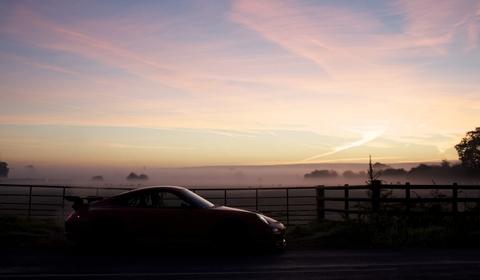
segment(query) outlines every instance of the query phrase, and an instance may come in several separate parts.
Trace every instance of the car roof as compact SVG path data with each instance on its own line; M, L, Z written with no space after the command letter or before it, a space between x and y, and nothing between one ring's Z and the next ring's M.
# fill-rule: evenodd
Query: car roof
M138 188L128 191L124 192L118 195L124 195L133 193L146 191L151 190L162 190L173 191L186 190L186 188L185 187L175 186L149 186L145 187L142 187Z

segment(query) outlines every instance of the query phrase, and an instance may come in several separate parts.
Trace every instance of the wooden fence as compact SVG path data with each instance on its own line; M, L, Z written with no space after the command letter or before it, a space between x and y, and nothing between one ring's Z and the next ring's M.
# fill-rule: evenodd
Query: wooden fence
M480 207L480 186L450 185L382 185L379 180L370 185L354 186L347 185L336 186L294 187L270 188L190 188L192 190L216 204L242 208L253 211L258 211L277 219L288 225L309 223L314 220L333 219L347 219L382 211L396 212L400 214L409 214L436 209L436 213L449 215L454 214L478 214ZM10 215L34 217L56 217L62 220L71 209L71 204L63 198L67 195L93 195L107 197L132 189L128 187L104 187L33 185L22 185L0 184L0 215Z
M317 218L316 191L316 187L285 187L281 188L189 188L217 205L223 205L261 212L287 224L303 224L308 223ZM71 209L71 203L63 198L69 195L110 197L119 193L133 189L129 187L97 187L75 186L29 185L20 185L0 184L0 215L11 215L33 217L46 217L63 219Z
M346 185L342 186L328 187L321 186L317 187L317 219L328 219L328 214L335 213L341 214L343 218L347 219L354 215L359 216L373 213L377 213L381 211L399 214L413 214L427 211L431 213L442 215L469 214L478 215L480 212L480 185L459 185L455 183L451 185L412 185L408 183L401 185L385 185L378 181L374 181L371 185L355 186ZM336 203L336 207L329 207L327 203ZM336 192L336 196L331 194Z

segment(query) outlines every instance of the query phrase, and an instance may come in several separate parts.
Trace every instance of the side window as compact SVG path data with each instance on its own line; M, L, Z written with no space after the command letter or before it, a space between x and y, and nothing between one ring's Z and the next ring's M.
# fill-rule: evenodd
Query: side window
M190 204L175 194L167 191L151 191L133 195L125 198L121 200L119 204L126 207L145 208L185 208L190 206Z
M150 193L142 193L132 196L128 197L123 204L128 207L146 208L150 208L153 207L152 197Z
M125 200L124 206L131 207L140 207L141 202L141 196L139 195L136 195L129 197L126 199Z
M159 192L157 193L158 197L158 201L157 208L182 208L189 207L189 203L185 201L181 198L175 194L170 192Z

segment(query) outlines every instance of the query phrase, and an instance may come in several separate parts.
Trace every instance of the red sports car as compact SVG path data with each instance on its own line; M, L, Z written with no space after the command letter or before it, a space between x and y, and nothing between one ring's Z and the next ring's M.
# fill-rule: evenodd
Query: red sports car
M208 244L221 247L230 246L245 248L270 248L280 250L285 249L285 226L281 223L262 214L240 209L215 205L186 188L170 186L140 188L105 199L95 198L65 197L73 203L74 212L67 217L65 227L67 236L74 241L134 241L173 245L179 245Z

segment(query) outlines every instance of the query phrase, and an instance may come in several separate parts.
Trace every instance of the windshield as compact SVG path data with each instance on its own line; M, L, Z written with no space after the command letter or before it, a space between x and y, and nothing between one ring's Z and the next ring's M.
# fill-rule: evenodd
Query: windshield
M182 193L183 196L188 200L200 208L210 208L214 207L214 204L205 199L204 198L189 190L183 190Z

